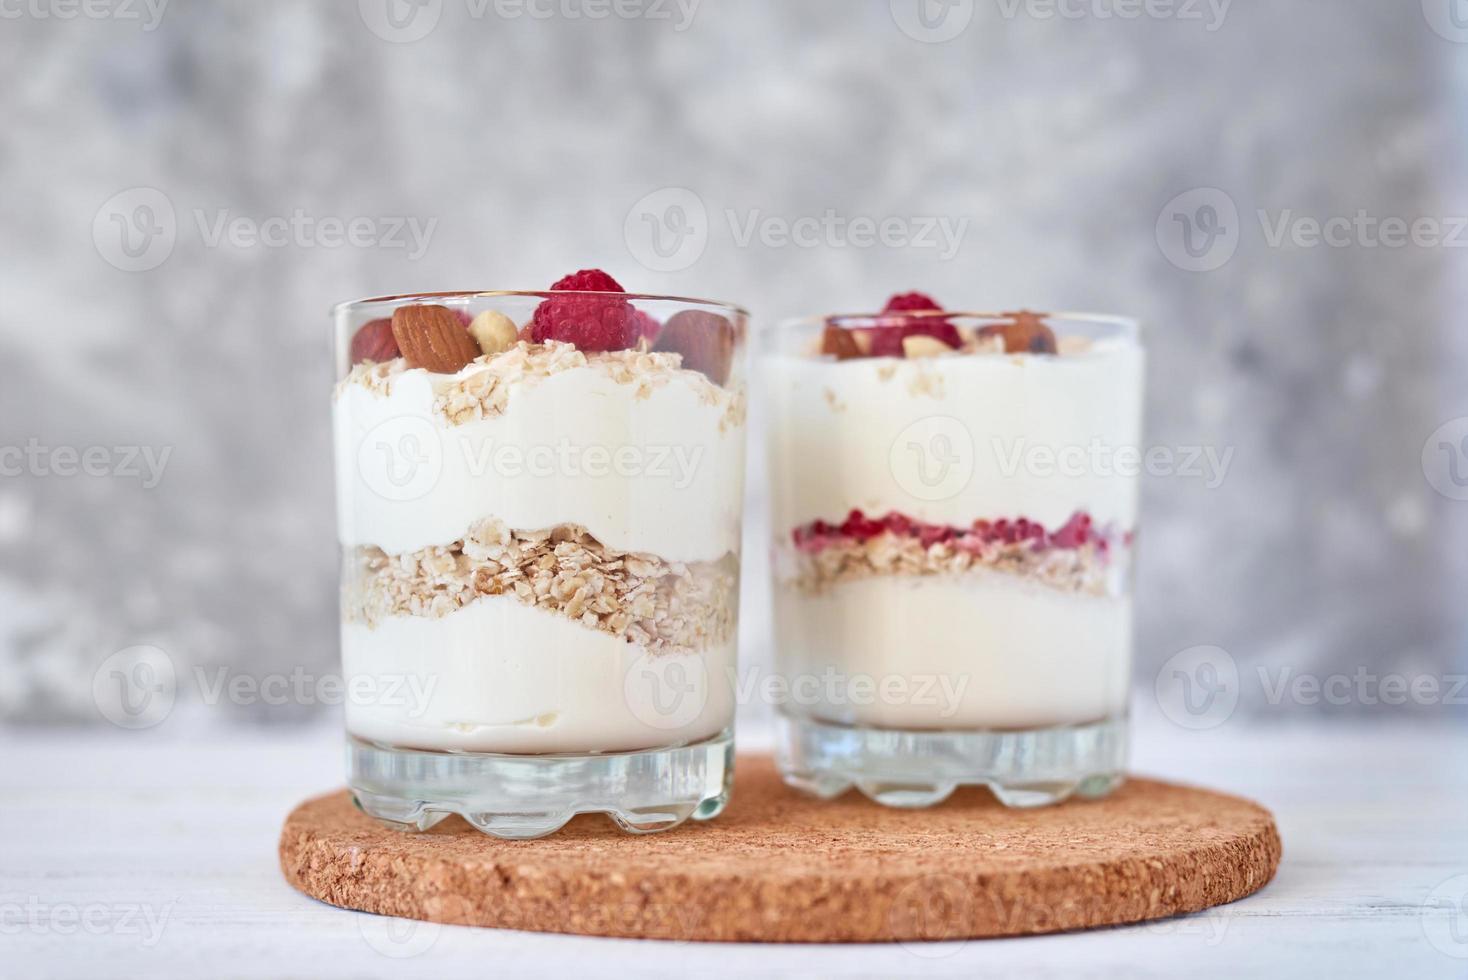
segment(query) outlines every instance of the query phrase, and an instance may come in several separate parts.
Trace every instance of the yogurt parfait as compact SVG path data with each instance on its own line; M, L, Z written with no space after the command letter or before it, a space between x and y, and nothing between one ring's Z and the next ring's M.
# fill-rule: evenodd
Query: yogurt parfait
M1144 359L1134 323L1117 318L1028 312L985 314L945 311L926 295L896 295L879 314L822 316L762 331L759 359L767 404L776 662L789 695L781 706L779 762L789 783L828 797L854 786L881 802L916 807L940 801L961 784L987 784L1007 805L1041 805L1073 794L1101 795L1118 784L1124 767L1132 627L1131 560L1137 525L1138 469L1130 465L1140 442Z
M349 782L365 812L398 825L425 829L453 812L499 837L549 834L577 812L605 812L629 831L661 830L723 809L731 775L745 405L742 354L746 315L738 307L667 297L629 295L606 273L586 269L541 292L474 292L395 297L344 304L336 310L341 374L333 395L339 535L343 555L341 645L346 682Z

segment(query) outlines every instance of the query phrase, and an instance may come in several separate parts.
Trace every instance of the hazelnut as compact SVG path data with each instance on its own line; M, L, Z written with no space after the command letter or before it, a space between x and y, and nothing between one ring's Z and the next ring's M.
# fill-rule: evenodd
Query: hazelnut
M485 355L493 355L507 350L516 343L518 331L513 321L501 312L486 309L475 316L469 326L469 331Z

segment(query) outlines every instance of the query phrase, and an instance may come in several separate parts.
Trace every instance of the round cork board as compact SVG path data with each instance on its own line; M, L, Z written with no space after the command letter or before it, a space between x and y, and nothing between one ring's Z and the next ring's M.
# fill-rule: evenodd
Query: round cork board
M1252 802L1210 791L1132 777L1109 798L1033 810L1006 810L979 788L966 788L931 810L883 808L852 792L834 801L819 801L786 788L767 757L741 756L731 805L719 818L648 836L625 835L603 815L581 815L552 837L518 843L483 835L455 816L419 834L387 829L358 811L345 790L307 801L288 816L278 849L283 870L291 885L318 900L348 908L439 922L527 930L676 940L838 942L942 940L1032 934L1135 922L1201 910L1252 894L1272 879L1282 846L1271 813Z

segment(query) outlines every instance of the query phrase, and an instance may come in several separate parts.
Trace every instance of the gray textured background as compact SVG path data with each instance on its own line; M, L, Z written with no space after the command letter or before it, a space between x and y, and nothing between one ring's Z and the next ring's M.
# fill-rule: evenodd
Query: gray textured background
M1222 19L1100 17L1112 4L1072 3L1073 18L1005 0L956 0L930 33L911 29L914 0L702 0L687 23L676 6L593 20L594 1L540 0L553 17L516 16L466 0L233 3L172 0L154 26L143 4L65 20L65 3L29 0L0 19L0 446L171 448L162 481L25 472L0 478L0 717L97 721L91 677L109 654L142 643L164 648L179 670L179 701L200 724L303 718L312 703L199 705L195 666L251 674L335 670L335 555L329 451L327 306L358 295L451 288L540 288L569 269L601 264L631 288L739 300L761 321L834 308L872 308L892 291L921 287L954 306L1092 309L1134 314L1149 325L1149 438L1157 444L1234 450L1221 487L1183 476L1147 480L1140 554L1138 681L1144 692L1172 655L1200 644L1222 646L1239 666L1245 717L1336 709L1267 699L1256 669L1449 677L1465 672L1468 503L1454 500L1450 454L1425 445L1439 425L1468 415L1468 251L1441 245L1272 247L1256 213L1417 218L1468 215L1468 32L1446 17L1454 0L1238 0ZM839 216L967 221L957 255L926 247L741 244L725 213L789 220L830 210ZM223 215L258 221L299 211L314 218L436 220L427 248L214 242L209 228ZM644 269L637 201L680 186L705 209L706 247L670 272ZM1238 208L1202 272L1181 269L1169 201L1194 188L1215 188ZM115 217L166 228L155 193L163 194L175 228L130 272ZM763 659L766 598L751 561L745 656ZM760 468L751 470L750 556L762 554ZM1389 708L1352 695L1339 711L1465 711L1436 704ZM689 198L664 192L643 205L672 229L680 215L660 206ZM384 3L407 15L413 42L382 27Z

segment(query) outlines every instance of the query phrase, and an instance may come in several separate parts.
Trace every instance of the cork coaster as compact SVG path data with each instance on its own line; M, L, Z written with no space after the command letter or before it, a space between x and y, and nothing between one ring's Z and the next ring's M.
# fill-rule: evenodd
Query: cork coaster
M835 801L819 801L785 788L768 757L741 756L731 805L720 818L649 836L624 835L604 816L579 816L551 838L511 843L483 835L455 816L418 835L387 829L359 812L345 790L307 801L287 817L279 847L282 869L292 886L319 900L347 908L440 922L526 930L677 940L839 942L954 939L1034 934L1142 921L1205 909L1252 894L1273 878L1282 850L1272 814L1252 802L1205 790L1132 777L1107 799L1032 810L1006 810L981 789L962 789L939 807L917 811L883 808L852 792Z

